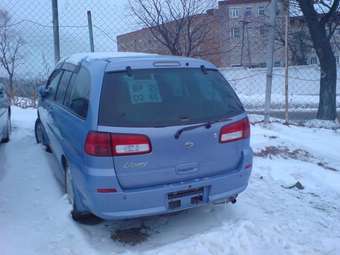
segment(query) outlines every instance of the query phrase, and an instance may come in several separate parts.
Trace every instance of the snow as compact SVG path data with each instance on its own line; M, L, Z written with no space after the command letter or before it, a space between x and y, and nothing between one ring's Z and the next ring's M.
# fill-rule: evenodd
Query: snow
M289 120L289 124L291 125L307 127L312 128L331 129L335 130L339 130L340 128L340 123L338 119L337 119L333 121L316 119L311 119L309 120ZM260 123L264 122L264 117L263 115L255 114L248 114L248 117L252 123ZM271 122L282 123L280 124L285 124L285 120L283 119L271 117Z
M96 52L94 53L80 53L74 54L68 57L63 58L59 63L64 61L67 60L67 62L76 65L80 64L83 61L88 61L99 60L116 58L133 57L146 56L155 55L153 54L142 53L132 52Z
M317 109L319 104L320 82L320 67L316 65L307 65L305 66L293 66L289 67L289 108L295 111L310 109ZM237 68L234 67L230 68L225 68L219 69L230 83L237 93L247 110L263 110L265 102L266 78L266 68L253 68L249 69L242 67ZM285 108L285 69L281 67L275 67L273 73L272 99L272 109L281 110ZM337 92L337 107L340 108L340 68L337 68L338 73Z
M313 119L315 120L310 120L306 121L305 126L315 128L323 128L334 129L338 129L340 128L340 124L339 120L333 121L321 120Z
M139 254L196 254L200 255L219 254L279 255L316 254L335 255L340 253L340 156L340 130L286 126L279 123L273 123L267 126L260 124L252 125L252 145L257 155L254 160L254 170L248 189L241 195L236 205L212 205L168 216L161 216L127 221L105 222L93 226L81 225L73 222L69 214L70 207L60 185L56 181L52 173L58 168L54 157L35 144L33 129L36 114L34 110L13 108L13 133L11 143L0 146L0 255L41 255L50 254L61 255L84 254L88 255ZM115 231L140 227L147 235L147 240L136 245L125 244L110 238ZM287 189L299 181L304 187L303 191L296 188ZM269 146L280 149L279 155L270 154ZM261 151L269 152L268 157L260 156Z

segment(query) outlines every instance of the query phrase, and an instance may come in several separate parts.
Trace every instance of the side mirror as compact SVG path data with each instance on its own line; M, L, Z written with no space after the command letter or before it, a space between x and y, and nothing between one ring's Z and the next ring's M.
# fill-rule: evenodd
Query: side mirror
M48 96L49 92L49 91L48 87L47 89L45 85L41 86L40 86L38 90L40 97L43 99Z

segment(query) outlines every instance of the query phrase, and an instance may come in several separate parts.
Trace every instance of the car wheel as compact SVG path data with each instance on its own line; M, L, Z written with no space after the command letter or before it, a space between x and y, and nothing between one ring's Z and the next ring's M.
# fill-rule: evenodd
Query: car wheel
M38 144L43 143L43 128L41 123L39 119L37 119L35 125L35 135L36 141Z
M6 130L5 137L0 141L3 143L8 143L10 141L11 125L10 115L8 114L7 124L6 126Z
M38 118L35 123L35 135L36 141L38 144L42 144L46 146L46 151L50 153L52 152L49 146L50 145L45 144L44 133L44 129L42 124L40 120Z
M69 203L74 207L74 196L73 183L70 170L68 166L66 170L65 187L65 192L66 192Z
M88 225L92 225L97 224L101 222L101 220L97 218L93 215L89 213L83 212L78 211L77 206L77 199L76 199L74 187L71 172L69 167L67 165L65 175L65 191L67 195L68 200L72 207L71 215L73 220L79 223Z

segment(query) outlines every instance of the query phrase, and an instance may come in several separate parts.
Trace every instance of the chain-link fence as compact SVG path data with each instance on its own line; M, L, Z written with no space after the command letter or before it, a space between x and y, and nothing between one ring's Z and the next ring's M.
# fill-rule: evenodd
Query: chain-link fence
M6 26L13 36L22 38L22 45L19 50L18 59L14 74L15 103L23 107L36 106L36 88L45 82L55 64L52 13L52 0L27 1L23 0L2 0L0 4L0 10L7 11L10 19ZM58 0L60 43L61 58L76 53L90 51L90 44L87 11L92 11L94 43L95 51L118 51L117 36L141 28L135 18L129 10L128 0L113 1L109 0L84 0L80 1ZM215 58L222 52L232 61L236 59L241 61L236 63L225 61L218 61L229 66L236 66L235 64L245 64L249 67L233 67L221 68L222 72L234 88L249 112L259 114L264 114L266 82L266 73L265 62L267 48L262 45L269 39L265 36L266 27L257 22L248 22L244 20L237 25L235 21L222 33L227 37L232 36L233 44L226 43L221 49L208 53ZM289 88L288 97L290 118L298 120L312 119L316 117L319 100L320 80L320 69L317 63L313 65L291 66L289 70ZM284 59L275 63L278 67L274 67L271 110L273 116L283 118L285 106L285 71L283 67ZM8 72L0 65L0 83L8 83ZM340 72L338 67L338 80L337 91L340 93ZM340 95L337 94L337 106L340 111ZM315 63L315 59L308 59L307 64ZM247 15L252 15L248 6ZM138 44L139 40L134 40L134 44ZM261 5L257 11L260 15ZM215 26L218 22L211 24Z
M317 65L305 65L303 66L290 66L288 78L288 109L291 120L307 120L316 118L319 103L320 83L320 67ZM229 81L239 96L245 107L249 112L257 114L264 114L265 101L266 79L267 72L266 68L256 68L252 69L240 68L223 68L221 71ZM280 118L285 118L285 109L286 105L285 101L285 68L281 67L276 67L273 72L273 82L271 100L271 115ZM337 107L340 111L340 69L338 68L337 96Z
M6 28L11 36L12 43L11 48L15 47L14 43L17 38L22 38L22 44L16 56L17 60L15 65L14 78L15 104L25 107L28 106L35 106L36 92L36 88L46 81L55 64L52 13L52 0L29 1L21 0L2 0L0 3L0 10L8 15L9 20L6 24ZM93 1L93 0L76 1L66 0L58 0L60 47L61 58L68 56L73 53L86 52L90 51L89 35L87 15L87 11L92 11L93 30L95 51L117 51L117 44L116 39L117 35L131 31L135 28L136 24L128 11L127 0L114 1L108 0ZM0 82L7 84L9 75L7 71L0 64ZM32 100L25 100L30 97ZM4 24L3 19L0 23ZM2 19L1 12L0 19Z

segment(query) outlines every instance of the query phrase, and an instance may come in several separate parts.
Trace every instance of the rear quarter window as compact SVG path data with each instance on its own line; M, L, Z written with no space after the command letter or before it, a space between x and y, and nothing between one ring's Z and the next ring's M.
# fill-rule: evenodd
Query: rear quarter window
M65 96L65 100L64 104L73 112L82 118L86 118L87 116L89 104L90 88L91 86L90 73L83 67L79 70L79 74L73 75L70 81L70 85L67 91Z

